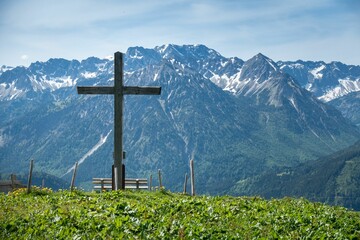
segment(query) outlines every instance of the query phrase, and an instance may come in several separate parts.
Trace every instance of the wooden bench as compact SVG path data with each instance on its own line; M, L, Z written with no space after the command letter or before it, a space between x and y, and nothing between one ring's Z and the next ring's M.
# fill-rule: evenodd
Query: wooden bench
M125 180L125 189L143 190L147 190L149 189L148 185L148 181L146 178L138 179L132 179L128 178L126 179ZM93 178L92 182L94 186L93 187L94 190L102 190L100 191L107 190L112 190L112 179L110 178Z
M0 180L0 192L2 192L7 193L19 188L26 188L26 186L22 184L19 180L16 179L16 175L15 174L11 174L10 176L10 180Z

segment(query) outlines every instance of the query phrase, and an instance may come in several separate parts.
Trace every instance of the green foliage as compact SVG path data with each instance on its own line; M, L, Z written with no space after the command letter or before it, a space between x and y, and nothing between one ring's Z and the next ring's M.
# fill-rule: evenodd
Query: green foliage
M310 238L319 239L328 238L335 239L360 238L360 216L358 212L354 212L338 207L331 207L323 204L310 202L304 199L294 199L290 198L267 200L256 197L213 197L203 196L193 197L173 193L163 190L155 192L116 191L103 193L89 193L78 191L71 192L67 191L51 192L42 195L32 194L20 194L0 195L0 239L154 239L258 239L289 239Z
M249 178L245 180L238 181L234 186L229 193L235 195L259 195L268 198L274 197L279 198L286 196L303 197L315 201L319 201L334 205L339 205L356 210L360 210L360 200L359 196L360 188L359 182L360 178L360 140L357 143L347 148L317 160L303 164L297 167L291 168L274 169L256 177Z
M40 195L47 195L53 192L51 188L43 188L36 186L32 186L30 190L30 194L35 195L33 196ZM13 191L8 193L9 196L17 197L28 194L27 192L27 188L19 188Z

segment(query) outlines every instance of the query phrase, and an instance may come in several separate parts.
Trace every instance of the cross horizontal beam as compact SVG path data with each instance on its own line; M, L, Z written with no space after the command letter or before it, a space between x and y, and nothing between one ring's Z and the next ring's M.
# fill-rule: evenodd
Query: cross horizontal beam
M126 95L160 95L161 93L161 87L145 87L129 86L125 86L127 87L123 87L123 94ZM110 86L90 86L84 87L78 86L77 89L78 94L114 94L114 87Z
M161 87L139 87L127 86L123 88L123 94L132 95L160 95L161 93Z
M110 86L94 86L82 87L78 86L77 89L78 94L114 94L114 87Z

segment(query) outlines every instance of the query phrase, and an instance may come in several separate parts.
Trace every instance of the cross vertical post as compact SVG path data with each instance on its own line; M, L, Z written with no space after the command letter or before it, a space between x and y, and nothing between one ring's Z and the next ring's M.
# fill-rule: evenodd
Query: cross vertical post
M122 174L123 152L123 99L124 101L123 94L123 54L117 51L114 55L114 171L116 172L114 175L115 179L115 190L123 189L122 178L123 178Z

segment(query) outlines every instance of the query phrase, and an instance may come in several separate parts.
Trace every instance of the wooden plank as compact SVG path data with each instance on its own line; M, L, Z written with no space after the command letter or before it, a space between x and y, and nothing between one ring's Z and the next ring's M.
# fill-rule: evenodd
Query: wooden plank
M129 182L139 180L141 182L142 182L146 181L147 183L147 179L145 178L134 179L136 178L132 179L134 178L127 178L126 177L125 182ZM94 178L91 180L96 181L101 181L99 180L110 181L110 183L112 179L110 178Z
M131 94L132 95L160 95L161 93L161 87L145 87L131 86L127 86L123 88L123 93L127 95Z
M112 182L106 181L94 181L91 183L95 185L96 184L102 184L102 183L106 185L108 185L112 184Z
M114 94L114 87L110 86L77 86L77 93L80 94Z
M137 185L135 184L144 185L148 185L148 183L146 182L126 182L125 185Z
M145 179L125 179L125 181L126 183L139 181L140 182L147 182L147 181L146 177Z
M127 186L126 184L125 189L145 189L143 190L148 189L148 186L138 186L140 187L134 186Z
M93 181L92 184L94 185L98 185L102 183L105 185L110 185L113 183L106 181ZM125 186L128 185L135 185L138 183L136 182L125 182ZM137 182L140 184L138 185L146 185L147 187L148 183L146 182L139 182L141 181Z
M97 185L92 188L97 190L104 189L110 189L108 190L112 189L112 186L106 185L105 184L102 189L102 186L98 185ZM137 186L133 185L135 186L130 186L126 185L125 188L126 189L137 189ZM148 189L148 186L139 186L139 189Z
M96 181L98 181L103 180L109 181L113 180L110 178L94 178L91 180Z
M97 189L112 189L112 186L107 185L101 186L102 185L97 185L92 188Z

